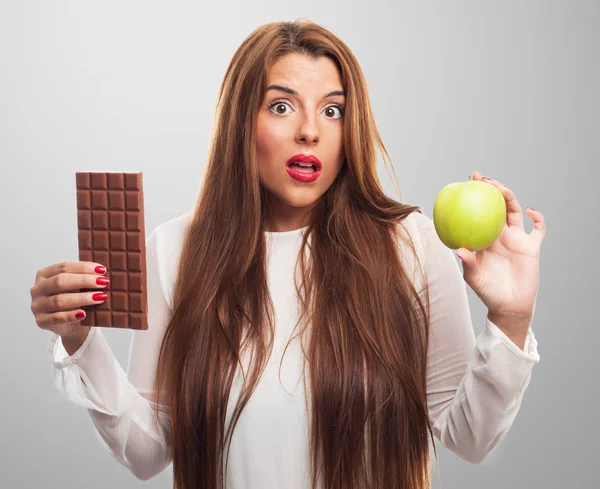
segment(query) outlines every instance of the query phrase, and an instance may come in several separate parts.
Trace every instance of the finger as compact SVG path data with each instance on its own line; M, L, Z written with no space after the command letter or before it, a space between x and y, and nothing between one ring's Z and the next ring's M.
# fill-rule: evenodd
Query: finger
M530 234L539 244L541 244L546 234L547 229L544 217L542 213L530 207L528 207L526 212L533 221L534 226Z
M517 199L514 193L507 187L499 183L498 189L503 195L505 199L507 210L507 224L512 227L515 227L520 229L524 229L523 213L522 208Z
M63 324L75 323L81 321L85 318L85 311L78 309L68 311L64 311L49 313L41 313L36 317L36 321L39 327L43 329L48 329ZM77 317L77 313L83 313L83 317Z
M106 267L99 263L84 261L63 261L65 262L56 263L38 270L36 276L36 280L39 278L50 278L60 273L79 273L100 274L104 274L106 271ZM95 270L97 267L101 267L102 269Z
M506 221L509 226L524 229L523 213L522 208L517 199L515 194L507 187L499 182L489 177L484 177L478 171L473 173L474 180L479 180L494 186L501 192L505 200L507 213L507 217Z
M462 262L465 268L474 269L477 265L477 259L476 252L473 252L466 248L460 248L456 249L456 254Z
M32 288L32 294L36 296L50 296L58 293L69 292L78 292L82 289L87 288L93 289L107 287L111 281L107 277L95 275L74 273L63 273L41 281Z
M104 291L99 291L97 292L88 292L74 293L58 294L51 296L41 298L36 304L36 310L38 314L51 313L70 310L76 308L81 308L81 306L98 304L106 301L106 298L100 299L94 300L93 296L100 293L104 293Z

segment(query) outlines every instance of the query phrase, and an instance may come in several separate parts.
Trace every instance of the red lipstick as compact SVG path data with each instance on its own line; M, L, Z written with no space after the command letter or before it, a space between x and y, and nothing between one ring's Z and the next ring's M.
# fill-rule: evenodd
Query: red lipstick
M286 164L286 170L291 177L299 181L306 182L311 182L316 180L320 176L322 169L322 164L315 155L297 154L289 159ZM311 164L310 168L306 165ZM300 166L301 162L304 166Z

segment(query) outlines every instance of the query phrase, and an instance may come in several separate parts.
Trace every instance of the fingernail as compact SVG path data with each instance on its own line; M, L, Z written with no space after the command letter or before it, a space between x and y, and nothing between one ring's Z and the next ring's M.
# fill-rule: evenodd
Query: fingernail
M535 209L533 208L528 206L527 208L535 211Z
M78 312L75 317L77 318L75 319L83 319L85 317L85 313L83 312Z
M98 266L95 268L95 272L101 274L105 273L106 272L106 268L103 266Z
M109 285L110 281L110 279L106 277L98 277L96 280L96 284L101 285Z
M96 301L100 301L108 299L107 298L107 294L105 293L97 293L92 295L92 300Z
M482 176L482 179L485 180L493 181L493 179L486 176Z

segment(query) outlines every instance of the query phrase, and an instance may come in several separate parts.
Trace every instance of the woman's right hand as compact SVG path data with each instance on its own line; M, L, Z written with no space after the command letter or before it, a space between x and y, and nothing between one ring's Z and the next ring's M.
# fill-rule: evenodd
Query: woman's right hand
M53 332L64 338L74 338L80 335L87 335L90 326L82 326L79 322L85 317L85 312L79 307L86 305L98 304L106 300L106 296L93 298L97 292L79 292L79 289L104 289L110 280L102 275L107 271L103 266L95 262L79 261L67 261L48 266L37 271L34 284L30 290L32 300L31 309L35 317L37 325L42 329ZM79 313L84 315L80 317L75 317Z

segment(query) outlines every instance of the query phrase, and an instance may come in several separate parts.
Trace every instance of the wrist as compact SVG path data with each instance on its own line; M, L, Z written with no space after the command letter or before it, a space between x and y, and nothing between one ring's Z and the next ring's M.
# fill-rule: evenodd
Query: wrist
M77 331L76 333L61 336L61 340L64 348L69 356L71 356L81 348L86 339L89 332L90 326L84 326L86 327L81 327L81 331Z
M534 315L528 314L524 315L520 314L515 314L497 313L488 311L487 315L488 319L509 336L515 336L527 331Z
M488 312L487 318L496 326L514 343L522 350L524 349L527 333L533 317L532 315L520 316L522 315L515 315L497 314Z
M76 330L60 335L63 341L70 341L79 340L83 338L86 338L90 330L90 326L83 326L79 325L74 329Z

